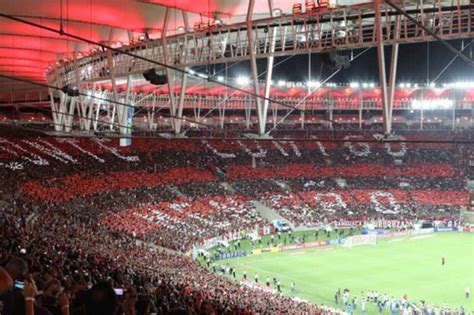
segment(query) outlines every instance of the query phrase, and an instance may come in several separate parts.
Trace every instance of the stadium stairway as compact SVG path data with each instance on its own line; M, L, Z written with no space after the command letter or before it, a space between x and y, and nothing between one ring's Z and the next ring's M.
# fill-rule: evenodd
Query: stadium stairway
M265 219L270 223L275 220L278 220L288 222L293 231L295 228L294 224L285 218L280 215L271 208L256 200L253 200L252 203L256 210L259 214L261 216Z
M282 189L285 192L290 192L292 191L290 186L286 183L282 181L276 180L272 180L272 182Z
M233 186L226 182L221 182L220 185L224 188L226 192L233 194L237 193L236 192L236 190Z

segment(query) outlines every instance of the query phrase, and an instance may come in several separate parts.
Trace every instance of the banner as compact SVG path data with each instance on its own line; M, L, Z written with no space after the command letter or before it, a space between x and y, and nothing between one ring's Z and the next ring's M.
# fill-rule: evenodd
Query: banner
M458 230L457 227L437 227L433 230L436 232L447 232L456 231Z
M421 228L413 230L413 235L418 235L434 233L434 229L432 228Z
M235 251L237 252L223 253L219 253L215 254L214 259L217 260L228 259L233 258L244 257L247 255L245 251Z
M263 253L275 253L280 251L281 250L279 246L275 246L273 247L258 249L256 249L252 250L252 255L259 255Z
M328 241L313 241L315 242L310 242L302 244L293 244L281 246L280 250L283 251L285 251L297 249L301 249L310 248L321 247L329 245L331 243Z
M303 249L304 247L304 245L302 244L294 244L290 245L285 245L281 246L281 251L285 251L299 249Z
M398 237L407 236L412 234L412 231L407 230L407 231L389 232L388 232L378 235L378 238L394 238Z

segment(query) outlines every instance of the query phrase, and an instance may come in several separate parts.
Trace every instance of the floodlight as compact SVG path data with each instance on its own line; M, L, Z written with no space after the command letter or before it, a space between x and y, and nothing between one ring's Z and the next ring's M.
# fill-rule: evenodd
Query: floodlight
M244 86L249 84L250 83L250 79L248 77L240 76L239 76L236 81L238 85Z

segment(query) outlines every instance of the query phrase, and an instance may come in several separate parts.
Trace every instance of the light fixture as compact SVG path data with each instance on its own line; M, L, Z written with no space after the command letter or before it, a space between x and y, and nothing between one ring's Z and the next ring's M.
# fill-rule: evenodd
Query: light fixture
M318 81L307 81L306 83L308 87L313 88L319 88L321 85L322 84Z
M358 89L360 86L361 85L357 82L350 82L349 86L354 89Z
M452 108L454 104L454 101L449 99L436 99L428 100L424 99L426 100L413 100L412 103L412 108L417 109L427 109L446 108Z
M247 77L243 76L239 76L236 81L238 85L243 86L248 85L250 83L250 79Z

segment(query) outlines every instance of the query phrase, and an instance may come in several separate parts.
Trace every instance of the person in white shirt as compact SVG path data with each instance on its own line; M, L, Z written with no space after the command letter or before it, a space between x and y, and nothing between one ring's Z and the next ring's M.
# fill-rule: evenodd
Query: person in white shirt
M366 313L366 301L367 300L363 299L361 301L361 315L365 315Z
M343 294L343 304L346 305L347 305L349 299L349 295L347 291L346 290Z
M466 299L467 298L471 297L470 296L470 287L466 287L465 292Z

